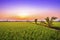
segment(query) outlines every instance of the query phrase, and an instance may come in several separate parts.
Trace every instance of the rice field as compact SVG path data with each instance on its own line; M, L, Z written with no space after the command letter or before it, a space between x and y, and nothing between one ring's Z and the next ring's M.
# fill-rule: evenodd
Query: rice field
M60 31L58 30L53 29L49 28L39 25L33 24L35 23L25 22L0 22L0 40L60 40ZM58 23L54 25L60 26L60 23Z
M53 23L55 27L59 27L60 29L60 22L55 22Z

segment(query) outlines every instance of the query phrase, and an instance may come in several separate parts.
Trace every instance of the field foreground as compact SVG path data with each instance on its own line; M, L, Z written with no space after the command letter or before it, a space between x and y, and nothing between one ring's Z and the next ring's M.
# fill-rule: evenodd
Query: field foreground
M58 30L53 29L49 28L39 25L33 24L35 23L23 22L0 22L0 40L60 40L60 31ZM58 24L57 23L57 25L58 25Z

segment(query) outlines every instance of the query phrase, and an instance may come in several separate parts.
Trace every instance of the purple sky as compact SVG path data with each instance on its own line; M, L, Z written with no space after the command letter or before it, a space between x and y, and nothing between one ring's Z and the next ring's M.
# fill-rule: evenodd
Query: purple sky
M39 18L38 19L47 17L48 15L50 17L55 16L59 18L60 18L60 0L0 0L0 19L7 19L5 18L15 19L16 16L16 19L20 19L18 18L22 19L24 18L21 18L21 17L22 12L24 16L27 16L25 19L26 19L30 18L29 19ZM25 15L25 14L26 14L27 15ZM31 18L31 16L32 16L32 17ZM27 18L27 17L28 17L28 18Z

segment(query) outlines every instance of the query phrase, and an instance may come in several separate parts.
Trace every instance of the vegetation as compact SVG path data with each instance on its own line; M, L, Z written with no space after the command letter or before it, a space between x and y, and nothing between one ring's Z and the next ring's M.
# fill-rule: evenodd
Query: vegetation
M53 22L56 18L57 20L57 17L50 17L52 18L47 17L46 19L45 17L45 22L43 21L40 22L43 23L44 26L52 27L53 26Z
M35 19L35 24L37 24L37 19Z
M37 25L29 22L0 22L0 40L60 40L60 31L58 31L54 29L48 28L40 25ZM60 26L59 24L60 24L60 21L59 24L58 24L58 22L57 22L57 25L59 25ZM56 22L55 23L56 23ZM55 25L56 25L56 24Z

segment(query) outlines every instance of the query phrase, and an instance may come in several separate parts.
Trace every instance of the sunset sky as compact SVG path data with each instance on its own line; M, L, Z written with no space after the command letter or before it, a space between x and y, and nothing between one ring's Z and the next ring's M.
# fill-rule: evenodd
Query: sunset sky
M36 19L36 18L41 20L47 17L52 17L53 16L58 17L59 20L60 18L60 1L58 0L0 0L0 20L8 20L6 19L13 20L31 20Z

